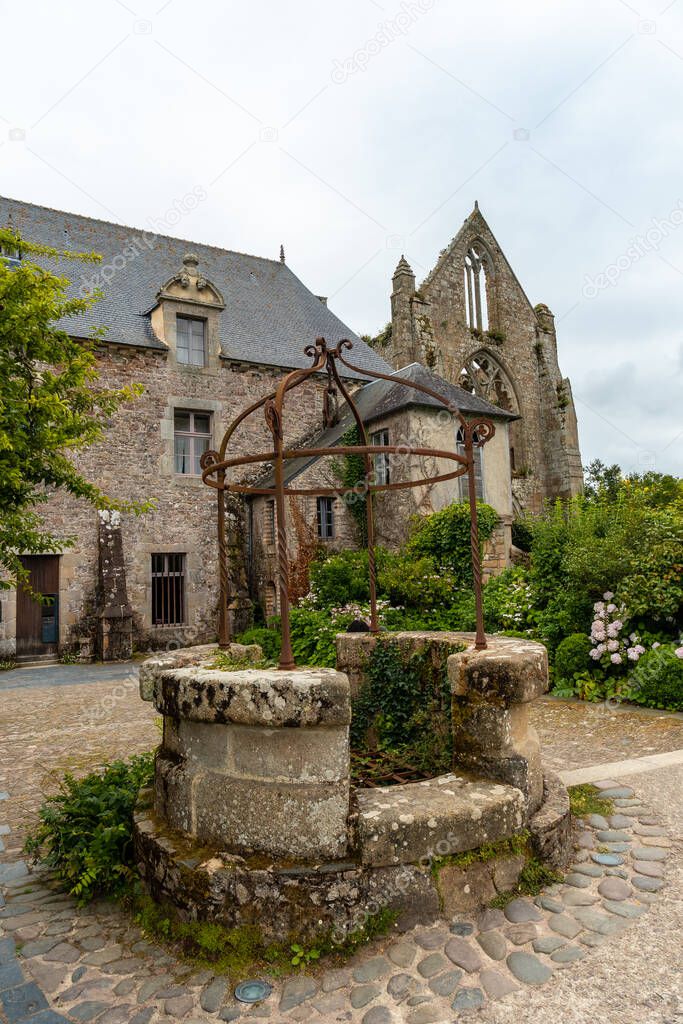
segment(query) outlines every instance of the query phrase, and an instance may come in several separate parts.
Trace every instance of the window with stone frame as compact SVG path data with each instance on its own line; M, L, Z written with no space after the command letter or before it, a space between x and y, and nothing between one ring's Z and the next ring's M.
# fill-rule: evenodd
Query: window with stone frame
M174 410L174 467L175 473L181 475L200 476L202 472L200 462L202 454L210 447L211 437L211 413L186 410Z
M386 454L375 454L373 458L374 460L374 466L375 484L384 486L390 483L390 458L388 453ZM388 429L382 429L371 434L371 444L374 446L389 446L389 433Z
M317 530L318 538L322 540L330 540L334 538L335 527L334 516L334 502L332 497L326 496L321 496L316 498L317 512Z
M491 258L482 243L476 241L471 244L466 253L464 263L465 310L467 326L471 329L483 333L489 329L488 286L492 270Z
M186 559L185 553L153 553L151 557L152 607L152 622L154 626L181 625L186 621L185 565Z
M269 499L265 501L264 514L264 543L268 546L274 546L275 542L276 526L276 520L275 499Z
M264 590L265 617L267 621L277 614L277 589L275 585L272 581L266 583Z
M475 487L477 500L484 501L483 458L483 451L481 447L475 446L473 450L474 454ZM457 478L459 486L459 496L461 501L466 501L469 497L469 479L467 474ZM457 439L456 446L457 454L464 456L466 453L463 430L461 426L457 433ZM476 441L476 433L474 437Z
M204 367L207 363L206 352L206 321L202 319L178 315L176 315L176 356L178 363L200 367Z

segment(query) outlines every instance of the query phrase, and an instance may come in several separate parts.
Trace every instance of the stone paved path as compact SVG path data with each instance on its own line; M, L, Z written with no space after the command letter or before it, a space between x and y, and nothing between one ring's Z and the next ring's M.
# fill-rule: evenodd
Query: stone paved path
M9 1023L51 1024L95 1020L100 1024L155 1024L166 1020L207 1021L256 1018L276 1021L346 1021L355 1024L413 1024L470 1019L499 1024L524 1020L546 1024L552 1015L563 1024L679 1024L683 1019L680 943L682 907L680 813L683 766L630 777L618 796L615 819L586 821L577 837L576 863L563 884L550 889L536 901L522 900L476 919L462 918L387 938L365 950L342 970L277 982L272 997L253 1010L236 1005L224 981L178 963L163 950L146 941L115 906L99 904L78 911L70 898L56 890L47 872L30 875L19 854L24 823L34 812L42 790L54 784L50 768L61 757L60 766L84 770L99 759L149 748L157 741L153 715L141 715L135 693L127 690L105 706L112 682L14 693L22 709L3 700L0 726L4 740L0 760L4 775L0 795L0 883L5 894L0 911L0 1007ZM613 760L614 748L598 745L594 761ZM640 735L662 716L644 716L648 722L631 726ZM565 740L556 734L556 744L545 742L552 758Z

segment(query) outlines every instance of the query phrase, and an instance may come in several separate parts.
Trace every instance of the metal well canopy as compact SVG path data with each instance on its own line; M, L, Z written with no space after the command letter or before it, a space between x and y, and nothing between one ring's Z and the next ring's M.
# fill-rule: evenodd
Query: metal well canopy
M312 361L309 367L292 371L285 375L276 389L242 411L231 423L224 435L218 451L206 450L201 460L203 482L218 491L217 514L220 583L219 644L225 647L230 643L229 604L229 579L224 492L272 496L275 500L277 528L277 548L282 644L279 668L285 670L295 669L290 633L289 566L286 531L286 496L333 495L342 496L357 492L357 487L293 487L285 484L284 462L302 457L353 455L362 457L365 471L364 490L371 497L366 502L367 545L369 566L370 626L372 632L379 632L377 601L373 494L427 485L467 475L471 525L471 553L476 609L476 649L486 648L483 618L481 564L478 534L474 450L489 441L496 434L492 419L483 416L467 420L458 408L429 387L410 380L403 381L404 385L437 400L458 422L462 433L464 452L400 445L371 445L360 413L340 374L339 366L368 378L395 381L391 375L358 367L344 356L354 347L351 341L344 340L329 348L324 338L317 338L314 344L303 349ZM322 374L328 376L324 392L323 419L325 428L335 422L338 395L342 396L355 421L361 443L353 446L286 448L284 438L284 402L287 395L313 377ZM373 456L382 454L400 457L417 455L449 460L456 464L453 470L433 477L381 484L375 481ZM261 408L274 443L271 451L228 457L230 443L238 427ZM226 471L259 463L273 463L275 483L271 486L228 481Z

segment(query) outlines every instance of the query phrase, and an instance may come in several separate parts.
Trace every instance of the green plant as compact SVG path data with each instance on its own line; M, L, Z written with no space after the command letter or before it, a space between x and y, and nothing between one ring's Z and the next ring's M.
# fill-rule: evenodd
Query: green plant
M10 658L0 660L0 671L9 671L16 668L17 664L15 660Z
M499 330L487 330L485 333L486 338L490 340L499 345L501 345L505 342L506 338L506 334Z
M231 656L228 652L218 651L208 668L217 669L224 671L239 671L247 669L269 668L273 666L274 662L265 658L252 658L248 656L236 657Z
M226 974L233 983L263 969L275 974L291 973L293 968L303 969L320 959L342 962L352 955L361 947L389 930L399 915L384 907L370 916L359 926L339 940L334 930L320 936L314 949L303 946L301 940L282 943L267 942L257 925L246 924L231 928L217 922L182 921L174 907L153 901L148 895L137 892L128 899L134 918L143 933L170 946L176 954L196 967L204 967L216 974Z
M514 899L523 896L536 896L547 886L562 882L564 878L562 873L550 868L540 861L533 857L528 859L520 874L517 886L512 889L497 895L488 905L493 908L503 908Z
M483 591L483 601L486 625L489 630L513 630L523 633L531 628L533 620L533 610L532 589L528 579L528 571L521 567L512 567L505 570L487 582Z
M60 664L69 665L77 664L80 661L77 655L73 650L65 649L61 651L60 650L59 659Z
M587 672L590 662L590 652L593 646L589 635L581 633L575 633L564 639L557 647L554 664L555 680L562 682L572 681L576 673Z
M366 681L352 703L351 741L355 750L362 751L370 745L405 756L414 767L438 774L450 769L452 757L451 712L450 688L445 669L445 655L436 662L425 652L405 653L389 634L379 638L367 661L365 668Z
M469 502L458 502L447 506L439 511L425 517L415 516L412 521L412 531L405 553L431 556L437 566L450 568L460 585L470 585L472 581L471 554L471 527ZM481 545L492 536L499 519L498 514L492 507L483 503L477 504L479 535Z
M290 946L291 953L293 954L290 961L292 965L303 969L309 966L320 958L322 952L317 948L307 948L295 943Z
M643 655L628 680L627 699L636 703L649 707L683 712L683 647L677 648L672 644L658 646Z
M106 764L101 772L94 772L78 780L70 772L65 775L59 793L47 799L40 809L40 826L26 839L26 852L37 859L43 854L45 863L54 870L81 906L98 895L112 897L121 896L133 880L132 814L140 788L151 783L153 772L153 753Z
M278 628L275 628L275 624L271 624L271 628L265 627L253 627L243 632L235 637L235 642L240 644L247 645L256 644L262 648L264 659L271 663L276 663L279 659L281 643L281 636Z
M530 833L525 830L521 832L471 850L436 858L432 861L431 870L432 875L437 877L442 867L449 865L465 868L474 863L485 863L501 857L525 855L528 851Z
M590 814L596 814L607 817L614 813L614 804L611 799L599 796L600 792L596 787L589 784L583 784L568 787L571 813L576 817L582 818Z

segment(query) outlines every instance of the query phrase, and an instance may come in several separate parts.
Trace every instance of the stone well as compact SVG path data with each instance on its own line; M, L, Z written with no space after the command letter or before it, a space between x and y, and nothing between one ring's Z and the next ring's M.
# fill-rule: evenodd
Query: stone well
M351 790L349 778L349 734L352 689L363 685L366 660L377 638L368 634L342 634L338 639L338 668L282 671L254 667L231 671L212 668L216 647L189 648L144 662L140 675L141 696L152 701L164 718L163 740L157 754L153 789L142 794L136 813L136 847L143 877L154 897L172 902L184 916L233 924L258 923L267 937L278 940L333 931L342 936L384 905L397 909L406 925L436 918L442 910L470 909L513 885L525 861L519 855L462 871L447 858L526 831L535 852L556 866L564 863L569 850L569 813L567 793L556 778L542 771L538 740L527 721L527 704L547 688L547 655L542 645L494 637L486 651L475 652L470 634L390 633L389 637L407 651L427 650L447 666L453 696L454 762L452 772L433 779L389 787ZM242 663L259 659L259 648L232 647Z

